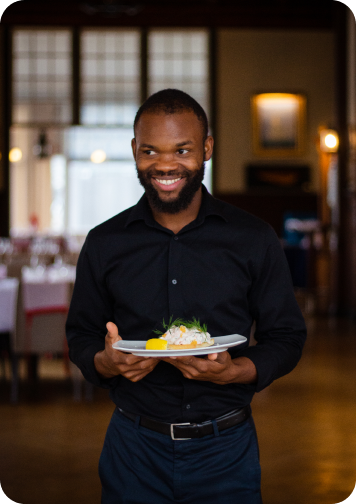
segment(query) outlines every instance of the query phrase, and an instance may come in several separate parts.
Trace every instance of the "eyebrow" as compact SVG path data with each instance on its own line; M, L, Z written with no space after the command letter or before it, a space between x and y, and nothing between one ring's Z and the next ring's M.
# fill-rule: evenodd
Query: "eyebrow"
M176 144L176 147L181 147L185 145L189 145L194 143L193 142L189 140Z
M189 140L181 142L177 144L176 143L176 147L181 147L186 145L190 145L194 143L193 142ZM154 150L156 148L152 145L143 143L143 144L140 145L140 148L146 148Z
M148 148L153 150L155 147L153 145L147 144L142 144L141 143L140 148Z

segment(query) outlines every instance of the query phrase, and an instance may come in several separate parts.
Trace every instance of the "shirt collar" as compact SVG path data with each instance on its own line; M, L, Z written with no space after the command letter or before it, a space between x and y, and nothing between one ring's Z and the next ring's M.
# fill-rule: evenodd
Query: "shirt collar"
M226 213L224 210L224 203L221 201L215 198L211 195L202 183L202 188L203 194L202 203L197 219L201 216L203 219L207 216L213 215L220 217L228 223L228 218Z
M215 215L221 218L227 222L228 219L224 211L222 202L216 199L207 191L206 187L202 183L202 203L197 218L194 222L197 225L203 222L207 216ZM146 195L145 193L134 207L133 206L128 216L125 227L129 226L132 222L143 220L148 225L155 226L157 224L153 217Z

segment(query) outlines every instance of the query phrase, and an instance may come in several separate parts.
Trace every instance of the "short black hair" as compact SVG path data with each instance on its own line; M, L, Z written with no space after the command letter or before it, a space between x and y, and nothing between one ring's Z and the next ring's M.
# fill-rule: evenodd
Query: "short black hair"
M167 88L159 91L153 94L141 105L136 114L134 122L134 132L141 115L145 112L158 113L162 112L168 114L180 113L186 111L192 111L197 117L202 125L204 142L208 135L208 121L207 116L204 110L198 102L188 94L178 89Z

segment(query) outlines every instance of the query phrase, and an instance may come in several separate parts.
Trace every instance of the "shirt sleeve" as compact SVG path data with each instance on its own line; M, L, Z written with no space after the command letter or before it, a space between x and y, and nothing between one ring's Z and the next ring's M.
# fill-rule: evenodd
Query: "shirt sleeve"
M299 307L295 298L289 267L283 249L274 231L268 226L265 237L265 244L260 250L264 250L262 258L255 265L254 280L249 295L249 301L250 309L256 323L256 328L254 336L258 344L246 348L240 353L253 361L256 367L258 376L256 387L256 392L261 391L276 379L290 372L297 364L301 357L302 351L306 338L306 326Z
M107 379L101 378L94 365L94 355L105 348L106 323L113 320L113 302L105 286L105 279L102 273L103 269L97 247L93 246L94 241L90 231L84 244L78 260L75 284L66 325L66 334L68 343L70 360L76 364L88 381L99 387L110 388L114 385L118 377Z

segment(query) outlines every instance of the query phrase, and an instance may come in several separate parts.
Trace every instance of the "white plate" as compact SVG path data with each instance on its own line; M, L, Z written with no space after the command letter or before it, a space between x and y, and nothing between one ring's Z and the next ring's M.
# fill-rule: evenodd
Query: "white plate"
M121 340L113 344L113 348L124 352L131 353L136 356L155 357L185 356L194 355L203 355L222 352L226 350L227 348L239 345L247 341L246 337L236 334L214 337L214 346L193 349L173 350L145 350L146 341L133 341Z

